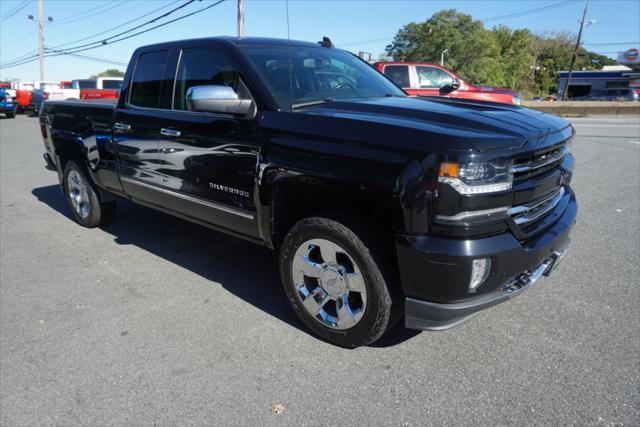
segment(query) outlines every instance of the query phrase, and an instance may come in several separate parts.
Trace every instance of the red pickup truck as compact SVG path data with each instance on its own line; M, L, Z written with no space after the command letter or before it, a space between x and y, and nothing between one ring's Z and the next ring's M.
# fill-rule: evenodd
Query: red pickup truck
M113 99L118 98L123 78L117 77L102 77L97 79L83 79L73 80L71 86L74 89L79 90L79 99Z
M384 74L411 96L441 96L520 105L521 100L518 93L510 89L479 86L475 86L465 81L451 71L433 63L423 62L378 62L373 65L377 70Z

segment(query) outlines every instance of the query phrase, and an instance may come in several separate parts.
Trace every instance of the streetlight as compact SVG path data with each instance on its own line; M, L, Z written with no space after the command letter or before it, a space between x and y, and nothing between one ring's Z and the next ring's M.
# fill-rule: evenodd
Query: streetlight
M444 50L441 53L440 66L444 66L444 57L445 53L449 50L448 48Z

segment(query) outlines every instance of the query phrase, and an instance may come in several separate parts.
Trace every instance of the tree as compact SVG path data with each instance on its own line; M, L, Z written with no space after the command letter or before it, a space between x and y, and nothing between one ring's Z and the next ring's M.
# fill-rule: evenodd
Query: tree
M531 92L535 90L536 86L533 76L533 72L535 68L535 56L532 49L532 36L529 30L521 29L513 31L504 25L493 28L492 32L500 48L500 62L504 78L505 86L518 91L526 91Z
M91 79L95 79L101 77L124 77L125 72L118 69L108 69L106 70L101 72L95 75L90 76L89 78Z
M486 29L481 21L474 20L471 16L452 10L441 10L422 23L412 22L402 27L386 49L387 54L396 60L430 62L439 62L441 53L446 49L445 66L457 73L463 78L474 84L498 86L505 86L530 95L535 94L545 95L557 92L559 72L568 69L575 45L575 36L567 32L556 32L533 35L528 29L513 30L505 26L497 26L490 30ZM580 48L575 69L599 69L603 66L616 63L611 58Z
M499 55L500 49L491 33L485 29L481 21L476 21L469 15L463 14L453 10L443 10L436 13L424 23L410 23L399 30L394 39L386 48L388 54L398 60L439 62L441 54L446 49L446 65L460 74L463 78L488 84L502 84L502 76L500 72Z

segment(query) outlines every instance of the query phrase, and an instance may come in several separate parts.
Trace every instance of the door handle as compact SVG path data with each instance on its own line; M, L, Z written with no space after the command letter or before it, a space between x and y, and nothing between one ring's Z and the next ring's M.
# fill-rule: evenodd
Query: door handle
M125 132L131 130L131 125L122 123L115 123L115 125L114 126L116 130L123 131Z
M173 129L162 128L160 132L162 134L161 135L169 137L179 137L181 134L181 132L177 130Z

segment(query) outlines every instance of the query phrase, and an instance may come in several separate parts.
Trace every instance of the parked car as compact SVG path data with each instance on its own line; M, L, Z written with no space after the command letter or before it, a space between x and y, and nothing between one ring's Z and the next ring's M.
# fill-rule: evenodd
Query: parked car
M574 161L570 148L575 129L562 118L518 106L440 97L422 98L410 97L361 59L326 42L319 44L277 39L223 37L162 43L137 49L132 56L118 101L45 101L40 119L47 167L56 171L74 219L85 227L97 227L115 217L117 199L121 197L278 251L281 276L287 299L301 320L315 333L338 346L355 347L375 341L404 317L407 328L441 330L455 326L479 312L522 293L541 277L550 274L565 253L578 208L570 184ZM256 264L249 258L242 261L249 268Z
M440 96L502 103L520 105L521 99L518 92L508 89L480 86L475 86L465 81L451 71L434 63L422 62L378 62L373 65L388 77L408 94L414 96Z
M72 80L72 88L79 90L79 95L80 99L113 99L117 98L121 87L123 78L115 77L103 77L105 78Z
M31 93L30 109L34 115L39 115L43 102L49 99L50 94L41 89L33 90Z
M0 88L0 114L4 114L6 118L10 118L10 119L15 117L16 109L16 105L14 100L5 88Z
M16 112L20 113L28 109L31 101L31 92L34 88L34 83L26 81L20 81L16 82L12 82L12 88L15 92Z
M11 82L1 82L0 85L0 89L3 89L8 97L14 102L14 106L16 103L16 93L15 89L12 88L12 86Z
M593 91L590 95L575 97L570 100L575 101L624 101L637 102L640 98L640 96L634 88L618 88L614 89L606 89L602 91Z

